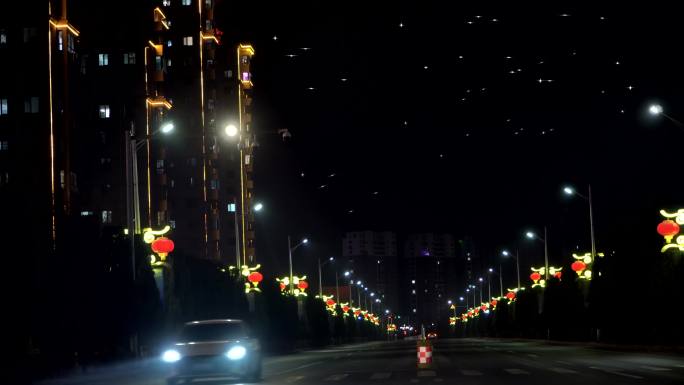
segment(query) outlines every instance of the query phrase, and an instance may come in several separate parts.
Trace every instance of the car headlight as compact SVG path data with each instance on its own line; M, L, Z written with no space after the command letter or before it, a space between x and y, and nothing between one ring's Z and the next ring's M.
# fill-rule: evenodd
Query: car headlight
M239 360L245 357L245 356L247 352L245 348L246 347L241 346L237 345L239 346L234 346L230 348L226 355L230 360Z
M176 350L171 349L166 351L165 351L162 356L162 360L166 362L171 363L179 361L181 357L180 353Z

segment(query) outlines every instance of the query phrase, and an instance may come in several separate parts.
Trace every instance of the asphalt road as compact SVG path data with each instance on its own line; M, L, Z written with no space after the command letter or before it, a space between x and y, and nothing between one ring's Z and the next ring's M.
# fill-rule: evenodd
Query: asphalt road
M380 385L403 384L457 384L461 385L482 384L492 385L501 384L549 385L582 384L684 384L684 356L680 355L637 352L612 351L584 346L552 344L541 342L482 339L443 339L435 341L433 366L428 369L417 369L415 341L387 342L376 342L312 351L264 359L263 384L281 384L304 385L318 384L345 385L375 384ZM42 382L45 385L111 385L115 384L146 385L165 385L166 369L156 360L144 360L138 362L98 369L84 374ZM213 380L196 382L202 384L225 384L238 382Z

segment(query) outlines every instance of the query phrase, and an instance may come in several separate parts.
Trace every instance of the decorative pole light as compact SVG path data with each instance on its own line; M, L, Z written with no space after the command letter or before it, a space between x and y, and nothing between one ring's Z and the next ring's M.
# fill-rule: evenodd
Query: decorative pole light
M232 137L236 136L238 133L238 129L236 125L232 124L228 124L225 128L225 132L227 136Z
M168 238L164 237L159 237L152 242L151 246L152 250L160 256L163 261L169 253L173 251L175 246L173 241Z
M649 113L653 115L658 115L663 113L663 108L661 105L657 104L652 104L654 105L649 106Z
M143 241L148 244L150 244L152 250L155 254L150 255L150 263L154 266L163 266L169 253L173 251L175 246L172 240L163 236L170 231L170 226L166 226L160 230L155 230L148 228L143 229Z
M664 210L660 210L660 214L665 218L657 227L657 231L665 240L665 245L661 248L661 252L665 252L669 249L674 248L684 252L684 235L679 235L680 233L681 225L684 225L684 209L680 209L674 213L670 213Z

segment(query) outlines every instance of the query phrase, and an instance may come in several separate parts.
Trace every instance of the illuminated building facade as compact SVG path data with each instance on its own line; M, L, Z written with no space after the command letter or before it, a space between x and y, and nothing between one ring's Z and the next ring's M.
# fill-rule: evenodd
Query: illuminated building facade
M456 256L456 240L451 234L410 234L407 238L405 244L404 257L400 264L402 268L402 277L400 283L400 295L405 299L402 313L410 316L412 320L425 323L437 323L443 320L442 314L447 310L445 306L448 294L457 292L458 286L458 269L462 264Z

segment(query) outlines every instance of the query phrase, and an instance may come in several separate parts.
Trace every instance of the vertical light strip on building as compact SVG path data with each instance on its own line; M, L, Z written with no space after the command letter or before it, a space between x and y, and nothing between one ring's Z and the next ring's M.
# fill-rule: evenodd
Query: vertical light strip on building
M202 148L203 170L203 188L204 210L203 214L204 224L205 256L208 257L208 222L207 213L208 209L207 204L206 164L205 124L204 97L203 55L203 45L204 45L202 21L202 0L197 0L198 4L199 22L199 40L200 78L201 121L202 131Z
M247 265L246 256L246 248L245 215L244 182L244 158L243 148L244 146L243 141L242 104L242 84L240 76L240 45L238 45L236 53L237 61L236 74L238 77L238 108L239 130L240 176L240 190L241 208L240 212L241 218L242 245L243 265Z
M146 92L145 97L146 119L146 139L147 161L147 199L148 207L147 205L148 217L148 227L152 227L151 204L151 174L150 170L151 164L151 144L150 125L149 98L148 91L149 93L148 80L148 47L145 45L144 52L145 82L145 90Z
M50 156L51 188L51 229L52 247L54 251L56 248L56 228L55 187L55 178L54 161L55 157L54 142L53 104L52 85L52 63L51 34L52 26L49 20L48 25L48 46L49 92L49 105L50 111L49 115L50 129ZM49 18L51 17L51 10L50 3L48 0Z

